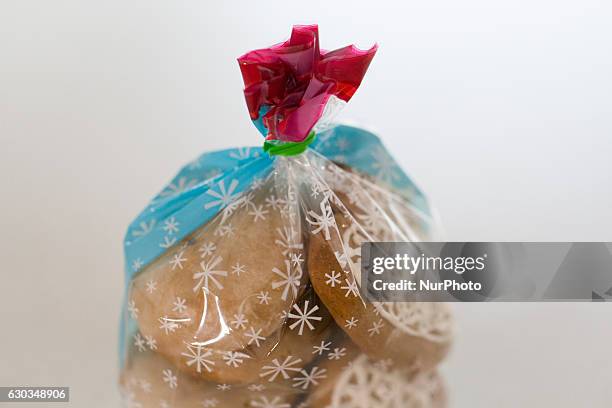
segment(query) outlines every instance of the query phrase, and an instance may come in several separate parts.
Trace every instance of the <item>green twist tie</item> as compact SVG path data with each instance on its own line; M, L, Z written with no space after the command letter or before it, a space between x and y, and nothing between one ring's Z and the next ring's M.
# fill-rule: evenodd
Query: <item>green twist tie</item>
M271 156L279 155L284 156L291 156L298 155L304 152L308 147L315 139L315 133L311 132L306 139L300 142L284 142L276 140L269 141L265 141L263 147L264 152L267 152Z

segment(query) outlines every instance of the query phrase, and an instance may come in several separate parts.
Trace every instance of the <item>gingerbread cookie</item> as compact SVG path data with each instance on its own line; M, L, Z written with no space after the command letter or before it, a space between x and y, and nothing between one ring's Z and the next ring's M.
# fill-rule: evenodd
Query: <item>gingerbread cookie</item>
M157 352L176 362L182 369L207 379L237 382L251 381L254 373L245 369L228 374L219 369L228 353L238 353L256 358L269 352L265 347L274 347L274 341L266 341L280 331L283 324L282 315L291 314L308 281L304 266L302 235L296 222L297 202L285 188L284 193L273 177L261 186L233 202L215 218L139 273L131 283L129 298L129 310L137 321L141 336ZM186 364L191 354L207 353L217 370ZM304 341L313 333L301 324L299 334L305 333ZM306 302L298 307L312 309L316 305Z
M369 185L358 176L330 164L326 169L325 180L332 180L318 188L324 193L319 202L321 213L325 215L325 228L313 228L308 250L308 269L313 287L338 324L366 354L379 359L391 359L399 365L410 366L417 364L425 368L432 367L444 357L449 348L451 336L451 317L446 305L437 303L388 303L368 304L361 297L359 291L361 273L360 268L360 248L363 241L409 240L410 232L392 219L402 215L398 210L388 215L389 202L381 197L382 192L365 188ZM408 219L406 223L414 226L416 221ZM365 200L376 196L378 200Z
M203 381L181 372L170 362L157 353L147 351L143 353L133 352L121 375L120 383L124 405L128 407L141 408L200 408L204 407L225 408L248 407L265 407L269 406L288 407L300 395L301 391L294 388L261 382L248 385L233 385Z
M399 369L392 369L383 361L373 362L365 355L350 347L347 357L351 359L345 361L335 360L330 360L323 363L321 368L326 370L327 376L310 395L305 406L333 408L359 408L366 407L389 408L403 407L408 408L443 408L446 404L446 395L442 381L436 372L423 372L409 368Z

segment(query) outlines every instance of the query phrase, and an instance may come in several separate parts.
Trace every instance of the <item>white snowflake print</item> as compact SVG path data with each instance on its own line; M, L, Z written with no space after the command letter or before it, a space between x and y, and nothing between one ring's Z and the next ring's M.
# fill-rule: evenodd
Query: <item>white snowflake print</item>
M290 404L284 402L279 396L275 396L271 399L269 399L265 396L261 396L256 400L250 400L250 406L254 408L290 408Z
M203 408L213 408L217 406L219 402L217 399L213 398L209 398L202 401L202 404Z
M247 210L255 207L254 200L254 193L251 191L241 193L240 197L233 201L226 209L227 210L231 207L233 207L232 212L239 208ZM227 218L231 213L224 216L223 220L227 220ZM225 214L225 209L224 211Z
M170 319L166 316L159 318L158 320L161 324L159 328L163 330L167 336L169 333L173 333L176 329L180 327L178 323L174 320Z
M354 318L352 316L350 320L345 320L346 324L344 325L347 329L351 329L358 326L357 325L357 324L359 320Z
M290 260L285 260L285 268L286 272L284 272L275 267L272 270L273 273L280 276L281 280L272 282L272 289L276 289L280 287L284 287L281 297L282 300L287 300L287 296L290 289L294 300L297 297L298 289L300 285L302 276L302 270L299 266L294 270L292 269Z
M266 206L270 207L274 210L278 210L287 202L281 198L277 198L275 195L271 195L265 199L266 205Z
M350 204L358 204L360 203L362 199L360 198L364 195L360 195L358 192L354 191L349 192L347 195ZM363 200L367 199L369 197L364 197Z
M206 242L201 246L199 250L201 253L201 257L203 258L207 256L212 255L216 249L216 246L214 242Z
M346 348L334 348L334 351L329 353L328 354L328 359L331 360L338 360L344 356L346 355Z
M261 291L257 296L257 300L258 299L260 304L269 304L269 302L271 299L268 292Z
M264 385L258 384L252 384L247 387L249 391L254 392L260 392L264 390L265 389Z
M298 335L302 335L304 327L306 324L310 330L314 330L314 327L310 320L321 321L322 317L312 315L319 309L318 305L314 305L311 309L308 309L309 302L307 299L304 304L303 310L296 304L293 305L293 309L295 309L296 313L291 312L287 315L289 319L298 319L288 327L292 330L299 325Z
M167 197L177 195L186 191L193 187L197 184L197 180L195 179L188 180L186 177L180 177L177 181L170 184L165 190L160 193L160 197Z
M195 364L196 366L196 371L201 374L202 368L206 369L208 372L212 372L212 367L215 363L211 360L206 358L213 355L212 350L204 348L201 344L189 344L185 343L188 351L181 353L181 355L187 357L186 365L190 367Z
M186 299L184 299L180 297L176 297L175 301L173 303L173 307L172 311L174 311L180 313L184 313L187 309L186 303Z
M152 390L152 384L146 380L145 379L141 379L140 382L140 388L146 393L150 393Z
M236 228L232 226L233 225L229 223L227 224L221 225L217 228L215 229L214 234L214 235L222 237L228 236L226 237L234 237Z
M258 206L253 206L252 210L247 214L254 216L253 217L253 221L256 222L259 220L265 220L268 213L268 210L264 209L262 204Z
M241 313L237 314L233 315L234 320L233 320L229 323L236 329L241 328L239 329L243 329L246 327L246 323L248 323L248 319L246 319L245 315Z
M342 154L338 154L333 157L333 160L337 162L344 163L347 161L346 156Z
M139 309L137 308L134 300L130 300L128 303L128 310L132 319L137 319L138 317Z
M318 197L321 192L321 188L319 183L312 183L311 188L311 197L314 198L318 198Z
M226 222L229 217L237 210L245 205L245 197L242 195L240 195L237 197L230 203L224 208L221 210L222 218L221 222L222 224Z
M214 178L222 174L222 170L218 168L214 168L209 170L204 174L204 179L206 180Z
M145 340L141 335L140 333L136 333L138 334L134 335L134 346L139 350L137 351L142 352L146 351L146 344Z
M177 240L176 237L164 236L164 240L158 245L162 248L167 249L171 247L175 244Z
M128 393L125 393L122 397L123 403L126 408L142 408L142 404L135 399L135 394L132 392Z
M146 291L150 294L152 294L157 288L157 282L152 280L149 280L146 284Z
M276 358L272 360L271 364L263 366L261 370L260 377L264 378L269 376L268 381L270 382L274 381L279 374L285 379L290 379L289 371L298 372L302 369L299 367L294 367L302 361L300 358L295 358L292 356L287 356L284 361L281 362Z
M164 369L162 372L162 378L164 383L168 384L169 388L174 390L177 386L177 376L169 369Z
M164 221L164 225L163 230L167 233L171 235L171 234L178 233L179 229L178 226L181 224L177 221L176 221L175 217L170 217L170 218Z
M338 149L338 150L343 151L347 150L347 149L350 145L349 141L346 138L342 137L338 137L336 141L336 145Z
M296 267L301 265L304 261L302 254L303 253L292 253L290 256L292 264Z
M323 181L319 178L315 178L312 182L311 187L311 198L318 198L319 194L323 194L322 200L328 200L332 193L328 185Z
M233 225L228 223L224 228L224 235L228 237L232 237L235 235L236 229L236 228L232 226Z
M251 184L251 188L254 190L258 189L259 188L263 185L263 180L260 178L253 178L253 180Z
M250 156L250 147L244 147L240 148L237 148L232 151L229 153L229 157L232 158L240 160L249 158Z
M242 195L239 201L240 201L241 208L248 209L253 208L255 207L254 200L255 196L253 192L251 191L244 194Z
M144 337L146 338L145 339L146 343L150 350L156 350L157 348L157 342L152 336L148 335Z
M326 351L330 350L329 346L333 343L330 340L329 342L321 341L321 344L318 346L313 346L313 350L312 354L316 354L320 356L321 355Z
M228 366L233 367L237 367L243 363L245 358L246 359L250 358L250 356L246 354L240 352L230 351L226 351L222 357Z
M379 146L371 151L372 160L371 165L372 169L376 172L377 178L386 182L392 182L400 177L397 166L386 151Z
M380 314L380 312L378 308L377 307L373 307L373 311L376 316L379 316ZM380 303L379 304L380 306Z
M314 366L309 373L307 370L302 370L299 372L303 375L293 378L294 383L293 386L305 390L311 385L315 386L319 384L319 380L321 380L327 377L326 372L327 370Z
M139 229L135 230L132 231L132 236L137 237L141 237L146 235L150 233L153 229L155 225L156 221L156 220L153 219L148 222L144 221L142 221L139 225Z
M283 229L277 228L277 232L281 238L275 240L275 244L281 247L283 256L286 256L290 251L295 250L303 250L303 244L298 241L297 232L293 228L287 227L283 227Z
M219 256L214 256L210 261L206 262L205 260L200 263L202 270L194 274L193 275L193 279L198 281L192 291L197 292L202 286L207 289L209 288L209 279L213 282L218 289L223 289L223 285L219 282L215 276L227 277L227 272L225 271L214 269L222 262L222 258Z
M266 340L264 339L266 338L260 335L263 329L259 328L256 332L254 328L255 327L250 326L250 330L245 333L244 332L245 337L249 338L247 345L251 345L251 343L255 343L258 348L260 345L260 341Z
M311 232L312 234L316 234L323 231L325 240L331 240L330 229L335 226L335 221L331 207L326 199L320 202L320 208L321 214L318 214L312 210L308 210L308 215L313 218L306 217L307 222L315 228Z
M201 168L201 166L200 157L197 158L192 160L192 161L187 164L187 168L190 170L196 170Z
M169 262L169 263L174 271L177 267L182 270L183 268L183 262L187 261L187 258L184 257L184 251L181 251L181 252L174 254L172 258Z
M325 275L326 279L325 283L333 288L336 284L340 284L341 280L340 282L339 276L340 278L341 274L335 271L331 271L331 274L327 273Z
M243 265L238 262L235 262L237 263L233 266L232 267L232 274L234 274L238 276L242 275L241 274L246 272L246 265Z
M141 269L143 265L143 262L141 258L137 258L139 259L134 260L132 264L132 268L134 272L135 272Z
M379 322L374 322L372 326L368 331L370 337L380 334L380 330L384 327L384 322L383 324L382 320L377 321Z
M359 291L356 280L349 281L348 279L345 279L346 286L341 286L341 289L346 290L345 297L347 297L351 294L356 297L359 297Z
M211 188L207 192L207 194L218 199L205 204L205 209L216 207L222 208L229 205L235 199L240 195L234 193L234 192L239 183L237 179L233 179L230 184L226 191L224 180L219 180L218 187L219 191L216 191Z
M231 389L231 385L227 384L219 384L215 387L219 390L222 391L227 391Z
M383 371L388 371L393 365L393 360L389 359L381 359L383 360L378 360L378 361L374 363L374 366Z
M280 208L280 213L282 218L289 219L290 223L294 224L294 221L296 214L293 207L289 204L286 204Z

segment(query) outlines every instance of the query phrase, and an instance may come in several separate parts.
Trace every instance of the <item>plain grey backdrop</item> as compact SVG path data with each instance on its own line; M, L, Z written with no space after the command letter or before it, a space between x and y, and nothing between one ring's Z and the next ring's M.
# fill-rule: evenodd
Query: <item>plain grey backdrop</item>
M381 47L363 84L340 118L378 132L391 152L430 197L440 214L449 240L550 241L612 241L612 3L602 0L328 1L65 1L0 0L0 385L55 385L72 387L72 406L117 407L117 331L123 281L122 236L129 221L181 166L205 150L262 143L247 115L236 57L247 51L284 40L295 23L319 23L323 48L331 49L354 42L363 47L377 41ZM443 367L453 407L604 407L612 402L612 310L608 304L456 304L457 338L451 355Z

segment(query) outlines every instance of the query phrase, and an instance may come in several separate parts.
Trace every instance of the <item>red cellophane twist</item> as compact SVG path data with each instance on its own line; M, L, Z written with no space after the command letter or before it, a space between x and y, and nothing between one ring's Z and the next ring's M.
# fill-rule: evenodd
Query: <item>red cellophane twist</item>
M352 45L332 51L321 51L319 47L318 28L315 24L306 26L294 26L289 40L271 47L252 51L238 58L245 86L244 93L251 118L255 121L261 120L267 131L267 139L294 142L301 142L306 138L321 116L330 98L334 96L346 102L353 96L360 84L377 49L376 45L363 52Z

